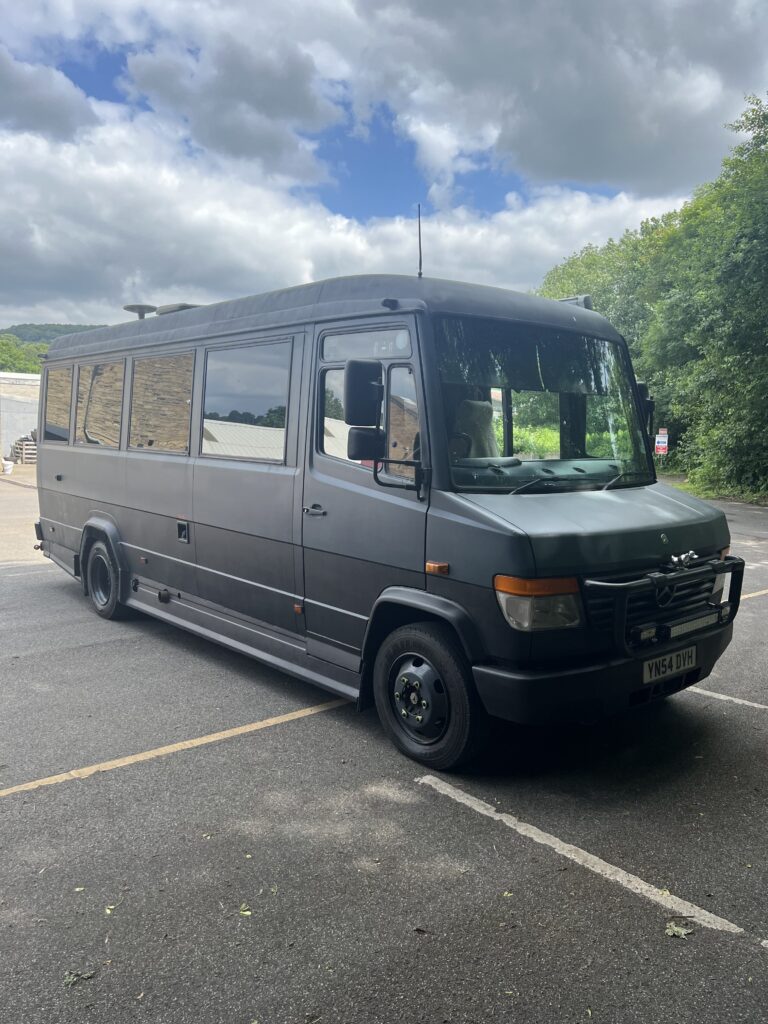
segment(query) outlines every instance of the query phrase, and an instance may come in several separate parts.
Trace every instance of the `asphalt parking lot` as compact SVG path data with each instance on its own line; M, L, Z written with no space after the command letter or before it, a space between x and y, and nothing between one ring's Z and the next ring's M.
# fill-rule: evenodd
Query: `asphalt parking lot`
M165 1024L301 1024L419 1022L755 1022L768 1021L768 510L723 502L731 524L732 549L749 563L734 642L703 685L609 725L530 732L500 725L485 759L469 772L436 778L398 754L383 737L375 718L297 681L153 620L104 622L91 611L76 582L32 551L36 493L21 481L0 483L0 882L0 1021L6 1024L149 1021Z

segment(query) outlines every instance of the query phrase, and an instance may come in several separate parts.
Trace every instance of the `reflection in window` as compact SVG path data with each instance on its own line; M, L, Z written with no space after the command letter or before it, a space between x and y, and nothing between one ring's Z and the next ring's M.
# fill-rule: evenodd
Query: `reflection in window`
M322 430L319 446L319 450L328 455L347 461L347 444L350 427L344 420L344 381L345 371L341 369L333 369L322 374L321 385L323 393Z
M191 352L179 355L155 358L141 358L134 361L129 444L134 448L148 449L187 454L189 450L189 432L194 356Z
M387 459L399 461L414 461L420 458L418 410L414 375L411 367L397 366L390 371L387 423ZM407 480L413 480L415 476L414 466L398 466L389 461L386 468L388 473Z
M47 375L45 420L44 429L44 440L68 443L71 405L72 376L73 372L72 367L48 370Z
M358 359L373 358L378 359L407 357L411 354L410 336L406 329L390 329L352 332L344 334L326 335L323 339L322 358L327 362L345 361L349 359Z
M124 368L124 364L119 362L89 366L80 366L78 373L76 420L76 442L115 448L119 448Z
M281 462L285 462L286 415L288 400L292 342L282 342L210 351L207 356L202 447L203 455Z

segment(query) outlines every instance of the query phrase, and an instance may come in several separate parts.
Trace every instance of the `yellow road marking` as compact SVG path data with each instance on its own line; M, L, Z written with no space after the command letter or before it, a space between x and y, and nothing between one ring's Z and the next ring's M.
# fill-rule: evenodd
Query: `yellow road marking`
M248 724L163 746L138 753L39 779L0 790L0 798L76 779L84 779L95 774L108 771L229 739L258 731L333 709L348 703L347 699L338 699L328 702Z
M764 589L750 594L742 595L741 600L745 600L756 597L768 595L768 589Z

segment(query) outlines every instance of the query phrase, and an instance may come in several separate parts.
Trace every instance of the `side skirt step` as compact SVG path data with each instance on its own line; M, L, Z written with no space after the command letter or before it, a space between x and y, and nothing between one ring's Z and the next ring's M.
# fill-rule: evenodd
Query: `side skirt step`
M139 582L136 589L130 589L124 603L149 615L257 660L338 695L357 701L360 689L360 675L308 655L304 643L300 638L288 639L262 627L252 626L200 606L171 593L168 600L161 604L158 598L158 590Z

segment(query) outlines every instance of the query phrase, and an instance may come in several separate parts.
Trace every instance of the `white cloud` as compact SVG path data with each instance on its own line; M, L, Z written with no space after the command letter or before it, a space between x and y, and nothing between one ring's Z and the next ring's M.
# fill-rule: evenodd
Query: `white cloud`
M401 130L417 144L420 163L438 189L449 189L464 160L496 160L537 182L569 181L625 188L649 195L670 189L686 191L715 174L730 139L722 125L739 114L745 93L760 91L768 84L768 6L752 0L725 5L719 0L594 0L577 6L567 0L487 0L476 6L461 0L291 0L205 0L192 4L176 0L115 0L106 9L100 0L47 0L43 21L39 4L15 5L5 13L4 34L17 49L34 52L55 34L75 42L90 37L109 47L127 43L137 51L131 63L137 79L153 100L187 119L193 137L210 147L251 156L257 150L284 170L295 156L302 174L310 173L306 145L300 136L325 125L334 114L328 98L339 78L359 119L383 102L391 108ZM169 65L168 49L187 56Z
M153 117L147 114L134 120L112 118L76 145L15 133L0 134L0 178L8 184L0 194L0 221L11 244L0 247L0 324L27 321L115 322L124 318L120 308L127 302L208 302L330 276L370 272L415 273L417 264L416 224L413 219L379 219L363 224L328 212L321 204L245 180L221 166L186 159L181 141L157 132ZM646 202L624 194L608 199L557 187L537 190L526 205L513 195L505 209L486 217L461 206L423 219L425 274L524 289L534 287L553 264L588 242L600 243L649 216L660 214L680 200L670 196Z
M396 131L412 142L436 212L424 221L426 273L522 288L533 287L553 264L589 242L599 243L677 205L693 186L713 176L732 139L722 124L739 116L746 92L761 92L768 83L768 7L756 0L646 0L595 0L578 6L564 0L483 0L308 0L151 0L46 0L46 4L14 4L4 11L3 38L11 53L0 50L0 249L0 320L39 319L115 320L126 301L209 301L336 274L416 270L416 230L412 219L374 219L364 224L330 213L318 200L290 193L294 185L312 186L334 173L318 159L317 140L333 124L363 136L373 110L389 108ZM125 104L96 103L45 62L91 44L128 50ZM530 182L529 200L510 194L503 209L485 216L460 205L462 173L487 167L506 168ZM600 195L601 186L621 190L610 199Z
M96 124L97 119L86 95L58 70L39 64L31 64L14 59L7 49L0 44L0 126L16 130L37 132L59 139L72 138L80 128Z

